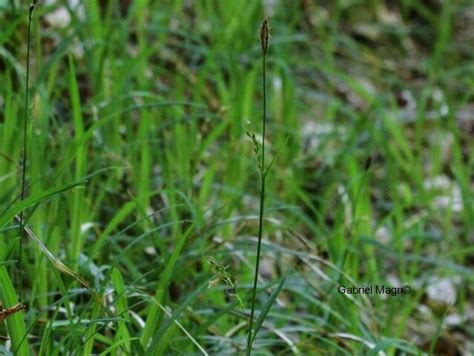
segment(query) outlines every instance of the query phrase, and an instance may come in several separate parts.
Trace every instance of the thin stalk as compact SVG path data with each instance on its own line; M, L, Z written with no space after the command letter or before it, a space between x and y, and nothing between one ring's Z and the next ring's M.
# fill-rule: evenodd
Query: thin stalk
M27 136L28 122L29 90L30 54L31 32L32 13L35 7L35 3L31 3L29 10L28 28L27 39L27 53L25 93L25 98L23 122L23 141L22 160L21 171L22 175L21 182L21 193L20 200L23 201L26 194L26 173L27 151ZM23 240L25 233L25 226L23 213L23 209L19 214L19 218L20 222L19 227L20 231L19 250L19 270L18 274L19 278L19 300L22 304L23 296L23 268L21 267L23 246Z
M260 203L259 216L259 225L258 234L257 251L254 280L252 292L252 299L251 310L248 333L247 346L246 354L250 355L252 350L252 346L255 335L253 335L253 325L255 312L256 294L258 282L262 235L263 231L263 219L264 213L265 191L266 174L265 161L265 146L266 124L266 55L268 44L268 23L266 18L262 23L261 34L262 56L262 76L263 98L262 134L262 144L260 168L261 178Z

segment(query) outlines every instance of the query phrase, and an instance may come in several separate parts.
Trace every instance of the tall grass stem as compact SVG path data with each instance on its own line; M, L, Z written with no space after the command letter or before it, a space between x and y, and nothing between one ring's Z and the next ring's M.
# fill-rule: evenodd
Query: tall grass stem
M255 335L253 335L253 325L255 312L256 294L258 282L261 247L261 243L263 231L264 204L265 202L265 183L266 179L265 158L265 146L266 124L266 55L268 44L268 23L266 19L262 23L261 34L262 56L262 88L263 92L262 131L262 144L260 168L261 180L260 198L259 219L257 250L254 279L252 292L251 309L249 324L246 355L251 355L252 346Z
M27 43L26 73L25 92L25 98L23 122L23 145L22 154L21 175L22 173L21 182L21 201L24 200L26 193L26 173L27 151L27 133L28 129L29 95L29 85L30 61L31 26L33 11L35 7L35 3L32 3L29 9ZM25 233L25 226L23 210L19 212L20 222L19 227L20 231L19 250L18 252L19 258L18 280L19 278L19 300L21 304L23 300L23 268L21 267L23 246L23 240Z

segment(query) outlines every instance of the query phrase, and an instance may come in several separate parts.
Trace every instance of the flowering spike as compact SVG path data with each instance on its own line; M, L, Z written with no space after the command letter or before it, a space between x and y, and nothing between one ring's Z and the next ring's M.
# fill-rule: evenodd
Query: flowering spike
M260 36L261 38L261 44L263 55L266 55L267 50L268 46L269 30L268 24L268 20L265 18L262 24Z

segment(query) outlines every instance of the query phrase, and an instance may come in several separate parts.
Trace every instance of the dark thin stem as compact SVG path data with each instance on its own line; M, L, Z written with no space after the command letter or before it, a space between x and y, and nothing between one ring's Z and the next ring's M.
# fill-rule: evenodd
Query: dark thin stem
M261 244L263 229L264 203L265 201L265 182L266 178L265 165L265 146L266 124L266 76L265 72L266 64L266 56L264 52L262 62L263 69L262 70L263 101L262 135L261 165L260 164L261 178L260 207L259 212L259 226L258 233L257 252L253 287L252 294L252 301L249 325L246 354L251 355L252 346L255 335L253 335L253 326L255 310L256 295L258 280L261 249Z
M21 184L21 193L20 200L23 201L26 194L26 173L27 151L27 138L29 102L29 73L31 32L32 14L36 4L31 4L29 10L27 42L27 55L26 72L25 95L24 113L23 122L23 143L22 162L21 169L22 173ZM25 233L25 226L23 212L23 210L19 212L20 221L19 260L19 300L21 304L23 297L23 269L21 265L22 260L23 240Z

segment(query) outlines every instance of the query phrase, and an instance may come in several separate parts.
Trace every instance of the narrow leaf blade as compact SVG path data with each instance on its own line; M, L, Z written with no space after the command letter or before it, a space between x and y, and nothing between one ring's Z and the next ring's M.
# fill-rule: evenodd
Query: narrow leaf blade
M281 280L277 287L273 291L263 307L255 323L255 327L253 333L252 340L252 344L258 332L262 326L264 321L270 310L274 302L278 296L283 286L286 279L285 275Z

